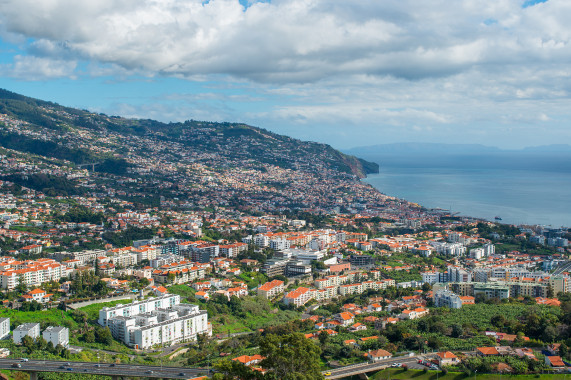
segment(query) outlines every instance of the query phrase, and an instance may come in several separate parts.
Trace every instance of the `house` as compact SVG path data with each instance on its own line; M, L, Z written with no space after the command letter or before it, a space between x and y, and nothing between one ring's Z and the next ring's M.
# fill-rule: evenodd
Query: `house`
M477 347L476 350L476 354L480 356L499 356L499 353L496 347Z
M381 360L388 359L392 357L391 353L387 351L382 349L377 349L379 350L373 350L366 353L365 355L369 360L371 362L376 362Z
M438 363L440 367L448 365L455 365L459 363L460 361L458 357L450 351L445 351L447 352L439 352L437 353L437 357Z
M399 316L400 319L416 319L424 316L428 314L429 310L428 309L420 308L415 308L417 309L409 310L404 310Z
M554 343L547 346L547 351L553 356L559 355L559 349L561 344L559 343Z
M367 329L367 326L360 323L356 323L349 327L349 331L353 332L365 330Z
M234 361L240 362L246 366L250 366L256 364L257 364L264 359L265 359L263 356L259 355L254 355L250 356L246 355L244 355L231 359Z
M545 356L545 364L553 368L557 369L561 369L565 368L565 364L562 360L560 356Z
M159 297L164 295L168 294L168 289L163 286L152 286L151 288L155 296Z
M354 323L354 319L355 317L352 313L348 312L341 312L334 318L341 323L341 325L345 327L350 325Z
M48 294L43 290L36 288L23 295L22 297L24 300L29 302L34 301L41 303L46 303L50 301L52 295L54 294Z
M209 300L210 296L209 296L208 292L204 291L199 291L195 293L195 297L198 299L206 301Z

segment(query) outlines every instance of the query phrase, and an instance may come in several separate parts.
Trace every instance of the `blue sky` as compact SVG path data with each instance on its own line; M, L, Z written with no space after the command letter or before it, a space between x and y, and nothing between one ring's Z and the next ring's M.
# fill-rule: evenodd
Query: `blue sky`
M571 143L570 71L571 3L563 0L464 0L388 1L284 0L258 2L246 0L81 0L53 0L39 3L34 0L4 0L0 5L0 88L70 106L116 115L174 121L191 119L244 122L298 138L328 143L338 148L407 141L484 144L510 148L537 145Z

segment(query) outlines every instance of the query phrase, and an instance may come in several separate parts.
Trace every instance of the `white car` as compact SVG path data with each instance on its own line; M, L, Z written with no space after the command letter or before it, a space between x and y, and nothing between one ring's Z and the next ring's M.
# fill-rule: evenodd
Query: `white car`
M401 367L402 367L402 363L394 363L390 366L393 367L398 367L396 368Z

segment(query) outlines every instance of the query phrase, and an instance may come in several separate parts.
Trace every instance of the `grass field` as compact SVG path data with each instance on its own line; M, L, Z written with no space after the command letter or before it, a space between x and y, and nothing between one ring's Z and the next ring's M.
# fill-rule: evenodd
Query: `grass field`
M469 376L462 372L450 372L445 375L443 375L441 371L431 371L425 372L421 370L411 370L405 371L402 369L390 368L379 372L368 378L375 380L396 379L434 380L461 380L465 379L496 380L521 379L525 380L540 379L546 380L551 379L564 379L566 375L564 374L549 374L533 375L481 374L477 373L476 376Z
M26 312L10 309L2 309L0 312L0 318L10 318L10 323L13 328L24 323L40 323L42 328L44 328L49 325L62 326L72 329L76 329L78 325L71 317L68 312L57 309L52 309L30 312Z

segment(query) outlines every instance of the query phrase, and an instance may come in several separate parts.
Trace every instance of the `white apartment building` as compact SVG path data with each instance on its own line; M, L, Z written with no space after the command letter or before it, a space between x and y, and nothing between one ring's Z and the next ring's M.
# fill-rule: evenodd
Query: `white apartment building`
M458 295L448 290L438 290L433 293L433 299L435 307L443 307L454 308L458 309L462 307L462 301Z
M69 329L61 326L56 327L50 326L43 331L42 335L44 339L48 342L52 342L53 346L55 347L59 344L64 347L69 347Z
M269 242L269 247L275 250L282 250L290 248L290 241L283 237L279 237L277 238L271 239Z
M10 268L0 272L0 288L9 290L13 290L22 280L28 287L37 287L45 282L52 281L57 281L62 277L68 276L73 270L50 259L41 259L36 261L14 262L14 264L10 263Z
M473 248L475 249L471 249L470 252L469 256L474 259L476 260L480 260L484 258L485 257L485 253L483 248Z
M8 337L10 332L10 318L0 318L0 339L4 339Z
M113 307L105 307L100 310L98 322L101 326L109 326L108 321L113 318L121 316L122 317L127 317L150 312L160 309L166 309L180 303L180 296L175 294L167 294L163 296L139 301L128 304L120 304Z
M207 311L199 309L198 305L186 304L175 304L167 308L163 308L155 309L151 311L129 316L119 316L111 318L108 321L113 337L124 342L128 346L138 349L147 349L159 346L166 346L184 342L196 341L198 334L211 334L211 327L207 319Z
M13 332L13 342L16 344L21 344L22 340L25 336L29 336L34 340L40 336L40 323L26 323L18 326Z
M449 243L437 241L434 241L429 243L434 249L437 253L446 255L455 256L461 256L466 254L467 248L460 243Z
M471 282L472 280L472 273L467 271L462 268L457 267L453 266L449 266L448 269L448 281L451 282Z
M283 292L285 288L284 286L284 282L280 280L274 280L261 285L257 290L257 295L267 299L271 299L275 297Z

